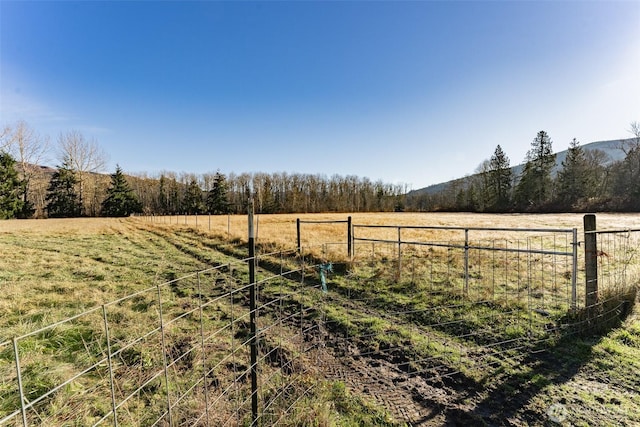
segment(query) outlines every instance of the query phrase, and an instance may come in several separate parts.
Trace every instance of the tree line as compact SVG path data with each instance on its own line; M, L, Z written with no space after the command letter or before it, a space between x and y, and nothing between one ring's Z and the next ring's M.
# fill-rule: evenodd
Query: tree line
M212 214L245 213L251 196L258 213L328 212L332 211L357 212L402 210L406 186L388 184L354 176L327 176L319 174L258 173L226 174L219 172L199 174L164 172L152 177L145 174L125 175L118 165L111 176L103 174L108 158L95 139L90 139L75 130L60 134L55 144L51 144L49 138L40 135L23 120L11 125L5 126L0 134L0 218L29 218L95 216L123 216L135 213L158 214ZM54 169L41 166L53 151L58 162Z
M531 212L584 211L590 210L627 211L640 211L640 123L632 123L631 130L634 136L619 148L626 154L623 160L611 162L606 153L598 150L584 150L576 139L570 142L567 155L557 171L551 139L545 130L537 133L526 156L523 171L516 175L504 150L498 145L490 158L482 162L474 175L453 181L442 192L407 196L407 186L391 184L353 176L290 173L246 173L225 175L219 171L202 174L163 172L154 176L145 174L125 175L119 166L111 176L104 174L107 156L97 142L74 130L59 135L55 148L58 165L52 169L41 166L53 149L48 137L42 137L25 122L21 121L6 127L0 132L0 218L28 218L92 216L124 216L136 213L161 215L172 214L208 214L246 213L249 199L253 197L256 213L285 213L415 211Z
M422 194L406 198L406 205L409 210L436 211L507 212L549 212L600 211L640 211L640 123L635 122L631 124L632 137L619 146L626 156L621 160L612 163L608 155L600 150L585 150L575 138L570 142L566 157L556 172L556 155L553 151L551 138L545 130L537 133L526 156L522 172L517 176L510 165L510 160L499 144L492 156L480 164L474 175L453 181L443 190L434 194Z
M387 184L380 181L373 182L367 178L335 175L329 177L320 174L278 173L246 173L226 175L218 172L199 175L186 173L164 172L157 176L150 177L141 175L131 177L131 186L140 198L145 214L205 214L246 213L249 199L253 198L256 212L265 214L274 213L360 212L368 212L402 210L406 186Z

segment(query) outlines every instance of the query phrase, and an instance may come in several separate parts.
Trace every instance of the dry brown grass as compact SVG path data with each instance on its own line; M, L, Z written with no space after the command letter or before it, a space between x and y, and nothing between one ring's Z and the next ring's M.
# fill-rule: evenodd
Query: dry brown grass
M111 233L117 230L124 230L124 225L125 219L117 218L66 218L64 219L40 219L18 220L8 220L0 221L0 233L15 233L38 234L42 235L48 234L87 235L93 235L107 233Z
M581 234L583 225L583 214L487 214L453 213L326 213L324 214L296 214L256 215L256 233L258 242L272 244L280 248L293 248L296 244L296 219L299 218L303 221L345 221L349 215L355 225L429 226L446 227L554 228L570 229L577 228ZM179 216L148 218L141 218L137 220L151 221L160 226L179 226L196 227L202 231L240 241L247 241L247 215L242 215L221 216ZM301 228L301 244L306 247L325 245L324 251L333 244L346 244L347 239L346 224L303 224ZM617 229L640 228L640 213L627 214L601 213L597 215L598 229ZM464 240L464 234L460 231L448 232L440 230L418 231L403 230L402 240L423 239L432 241L445 240ZM384 230L378 229L356 228L355 237L397 240L397 230L393 228ZM473 240L496 239L496 233L492 231L474 231L472 236ZM502 233L498 238L510 238L508 234Z
M324 214L290 214L256 215L257 233L259 239L285 245L295 245L296 231L296 219L312 221L346 220L350 215L355 225L401 225L424 226L481 227L529 228L577 228L581 231L583 214L483 214L461 213L326 213ZM12 232L70 234L94 234L114 231L122 228L123 219L105 218L75 218L71 219L10 220L0 221L0 233ZM193 227L206 231L236 239L246 240L247 232L247 215L216 216L171 216L154 218L154 223L161 225L179 225ZM640 213L598 213L597 217L599 229L615 229L640 228ZM347 226L340 224L330 225L316 224L303 224L303 234L308 233L318 237L317 241L332 242L343 241ZM137 220L148 220L142 217Z

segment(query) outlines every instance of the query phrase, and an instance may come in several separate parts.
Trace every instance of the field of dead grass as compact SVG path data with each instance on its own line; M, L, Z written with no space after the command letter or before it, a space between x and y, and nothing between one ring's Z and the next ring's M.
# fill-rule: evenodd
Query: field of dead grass
M319 252L318 246L325 245L324 250L332 246L346 245L347 240L347 225L343 223L305 223L305 221L346 221L350 215L354 225L415 226L444 227L507 228L532 229L548 228L559 229L578 229L580 241L582 240L583 214L490 214L456 213L325 213L323 214L294 214L256 215L256 240L260 243L273 245L279 248L293 248L296 244L296 219L301 219L301 244L312 252ZM220 216L186 216L140 217L139 221L148 221L160 226L174 227L178 226L195 227L200 231L217 235L236 241L247 241L247 215L242 215ZM598 229L608 230L615 229L640 229L640 213L619 214L615 213L597 213ZM431 241L448 240L464 240L464 233L460 231L427 230L403 230L403 240L422 239ZM386 229L362 228L356 227L354 234L356 238L369 238L397 240L397 230L393 228ZM495 231L474 231L472 236L474 240L492 239L497 237ZM514 237L502 232L500 238Z
M299 217L303 221L345 221L350 215L354 225L424 226L528 228L576 228L580 231L583 225L583 214L491 214L457 213L326 213L322 214L289 214L255 215L257 239L292 248L296 243L296 221ZM77 218L73 219L15 220L0 221L0 233L11 233L15 232L39 234L43 233L66 234L91 234L110 233L122 228L123 220L110 218ZM195 227L199 230L243 241L247 239L247 215L175 216L139 217L135 220L152 222L157 225ZM303 244L338 242L346 242L346 224L306 224L302 223ZM640 228L640 213L597 213L598 229L629 229ZM365 230L359 237L368 237Z

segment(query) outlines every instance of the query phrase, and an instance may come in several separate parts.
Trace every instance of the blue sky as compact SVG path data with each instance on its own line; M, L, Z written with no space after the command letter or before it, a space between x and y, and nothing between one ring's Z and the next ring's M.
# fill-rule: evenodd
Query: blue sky
M286 172L354 175L419 188L469 174L501 144L514 165L522 162L538 130L547 130L557 151L565 149L574 136L583 143L629 137L629 123L640 120L640 2L592 1L391 2L375 1L290 2L50 1L0 1L0 126L23 119L54 142L60 133L75 129L96 140L109 155L111 170L117 162L125 171L155 174L165 170L180 172Z

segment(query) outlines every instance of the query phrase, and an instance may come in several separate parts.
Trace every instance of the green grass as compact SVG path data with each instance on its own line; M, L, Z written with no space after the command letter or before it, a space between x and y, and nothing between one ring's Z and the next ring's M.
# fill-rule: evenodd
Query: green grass
M640 323L633 313L637 304L634 286L619 292L610 288L601 294L603 304L593 312L607 320L600 325L586 324L581 314L567 315L567 303L562 310L532 310L543 297L512 298L512 302L467 299L454 290L448 291L414 278L430 276L419 275L399 280L394 273L395 262L389 258L377 264L354 266L345 274L334 274L329 283L329 293L313 301L307 296L291 296L301 304L319 308L329 331L356 346L363 357L372 354L395 361L396 365L410 374L422 374L440 366L449 376L462 378L459 394L464 395L469 388L475 393L474 397L461 399L482 409L470 410L466 415L490 424L509 418L530 425L548 425L550 413L559 408L566 420L577 425L633 425L640 420L640 381L637 372L640 362ZM601 386L593 396L584 392L584 382ZM453 421L461 419L459 414L453 416ZM396 359L399 351L403 358Z

